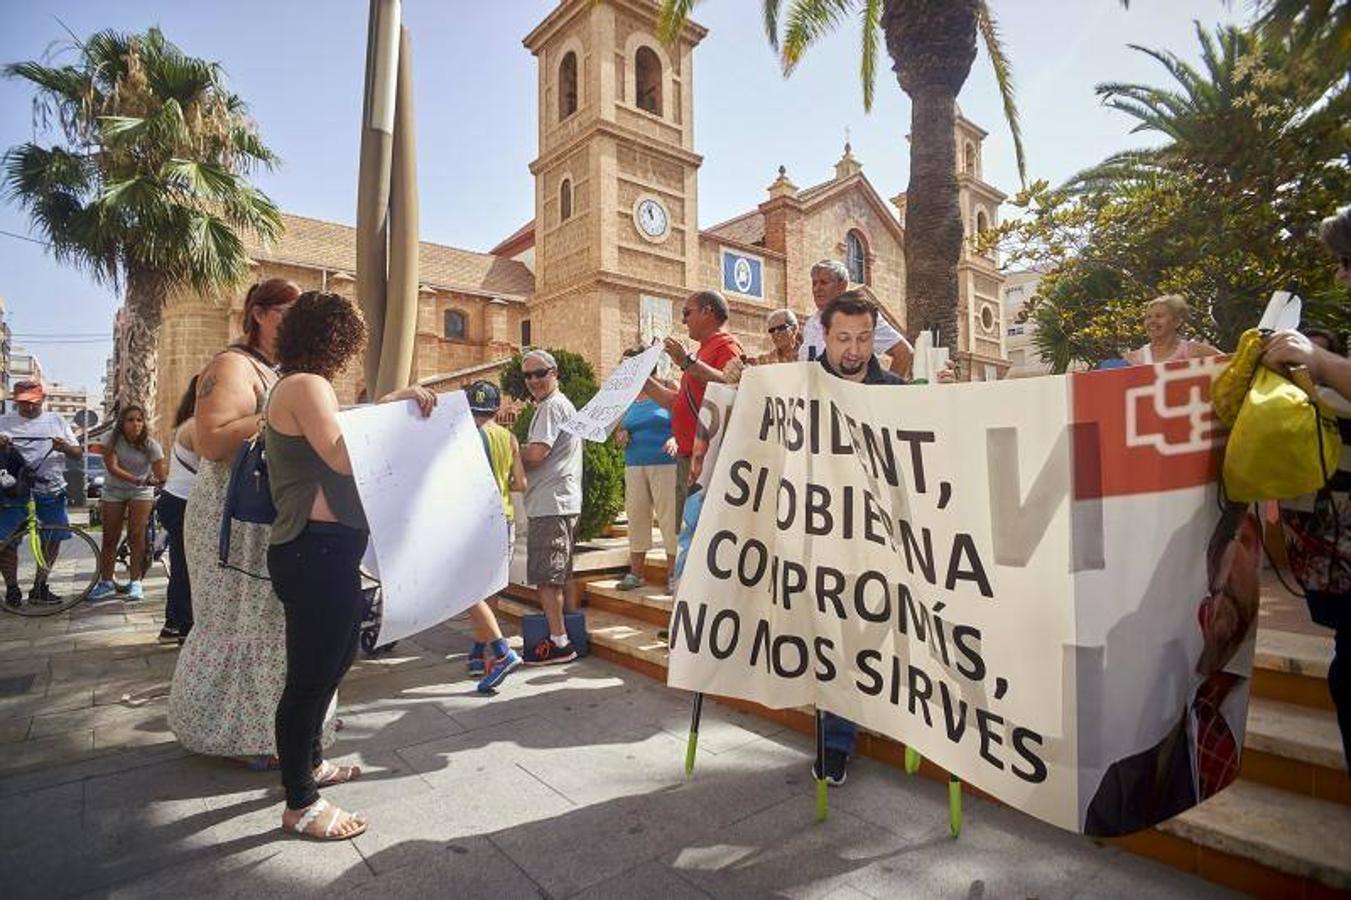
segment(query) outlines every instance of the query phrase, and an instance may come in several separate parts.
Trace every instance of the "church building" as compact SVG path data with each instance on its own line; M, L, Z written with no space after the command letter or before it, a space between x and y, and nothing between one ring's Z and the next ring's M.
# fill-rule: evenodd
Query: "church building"
M417 380L443 391L495 374L521 346L562 348L582 353L603 378L630 345L669 333L685 335L677 314L687 294L707 287L721 290L732 306L730 326L750 352L769 347L763 319L771 309L789 306L803 316L813 311L809 268L825 257L844 261L852 280L903 331L906 322L904 253L905 195L884 200L847 143L830 179L801 189L782 168L766 167L767 188L758 203L728 221L701 229L698 220L698 172L702 162L693 132L695 50L707 31L691 22L670 47L656 39L657 0L563 0L523 41L538 65L538 154L529 167L535 186L534 218L485 253L422 242L416 363ZM229 298L182 293L169 300L160 345L157 431L166 431L179 396L191 376L238 333L242 292ZM256 279L285 276L305 288L355 294L355 231L349 226L286 214L286 232L273 246L249 245ZM960 262L959 359L963 377L993 381L1007 370L999 272L993 255L978 253L970 241ZM959 114L954 132L961 209L968 236L995 225L1004 194L983 180L980 167L984 131ZM341 378L338 394L345 403L361 394L359 364Z

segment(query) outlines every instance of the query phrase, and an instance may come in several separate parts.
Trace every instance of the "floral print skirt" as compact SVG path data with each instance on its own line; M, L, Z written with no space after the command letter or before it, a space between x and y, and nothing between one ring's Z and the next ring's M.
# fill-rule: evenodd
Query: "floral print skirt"
M233 522L228 569L219 563L220 524L230 475L230 464L202 460L188 500L184 525L184 539L193 591L194 624L180 653L172 683L168 722L179 743L192 752L234 757L276 754L274 719L286 676L285 623L283 610L267 577L268 526ZM326 715L323 744L328 745L332 740L336 696Z

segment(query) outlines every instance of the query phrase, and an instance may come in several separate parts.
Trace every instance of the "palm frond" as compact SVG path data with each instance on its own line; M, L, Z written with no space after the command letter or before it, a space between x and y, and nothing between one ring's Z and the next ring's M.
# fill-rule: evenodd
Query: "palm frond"
M789 75L796 67L807 49L839 27L853 8L855 0L795 0L788 12L781 51L781 58L784 74Z
M658 24L658 36L661 41L667 44L674 43L687 21L694 7L698 0L664 0L659 13Z
M777 53L779 49L779 23L782 0L763 0L762 9L763 26L768 40L772 49Z
M999 29L987 2L980 2L977 7L977 25L989 56L1001 97L1005 117L1013 139L1020 183L1026 187L1026 165L1019 118L1015 100L1015 94L1011 66L1001 40Z
M882 0L865 0L862 11L862 45L860 71L860 76L863 89L863 101L865 112L871 111L874 100L880 31L880 19L882 8Z

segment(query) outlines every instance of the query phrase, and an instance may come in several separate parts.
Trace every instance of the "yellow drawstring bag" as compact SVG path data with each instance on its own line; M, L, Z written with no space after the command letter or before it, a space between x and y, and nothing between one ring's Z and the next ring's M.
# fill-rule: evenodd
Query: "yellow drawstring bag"
M1290 379L1258 364L1238 410L1226 444L1223 466L1223 484L1227 499L1243 502L1290 499L1320 490L1336 470L1341 452L1341 441L1336 417L1326 412L1315 400L1316 391L1306 369L1296 369ZM1218 398L1215 407L1220 415Z

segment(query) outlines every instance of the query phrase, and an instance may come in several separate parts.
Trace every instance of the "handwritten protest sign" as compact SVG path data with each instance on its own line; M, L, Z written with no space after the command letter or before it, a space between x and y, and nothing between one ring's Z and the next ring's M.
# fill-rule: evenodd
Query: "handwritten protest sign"
M508 562L507 525L500 496L463 391L441 394L432 415L424 419L412 403L377 404L344 411L338 416L372 537L366 561L382 584L383 615L378 642L382 644L408 637L449 618L506 586Z
M648 377L654 369L663 351L662 345L656 344L638 355L626 358L612 371L593 398L580 410L562 425L562 429L585 439L597 442L605 441L614 427L637 397Z
M670 621L670 685L745 699L776 708L815 704L903 742L1000 800L1066 829L1104 835L1132 832L1183 810L1234 778L1246 711L1257 601L1255 532L1236 510L1221 517L1216 495L1218 433L1207 410L1213 360L1182 364L964 386L864 386L846 382L809 363L750 370L743 379L721 445ZM1198 764L1199 702L1204 696L1233 737L1232 767L1206 778Z

